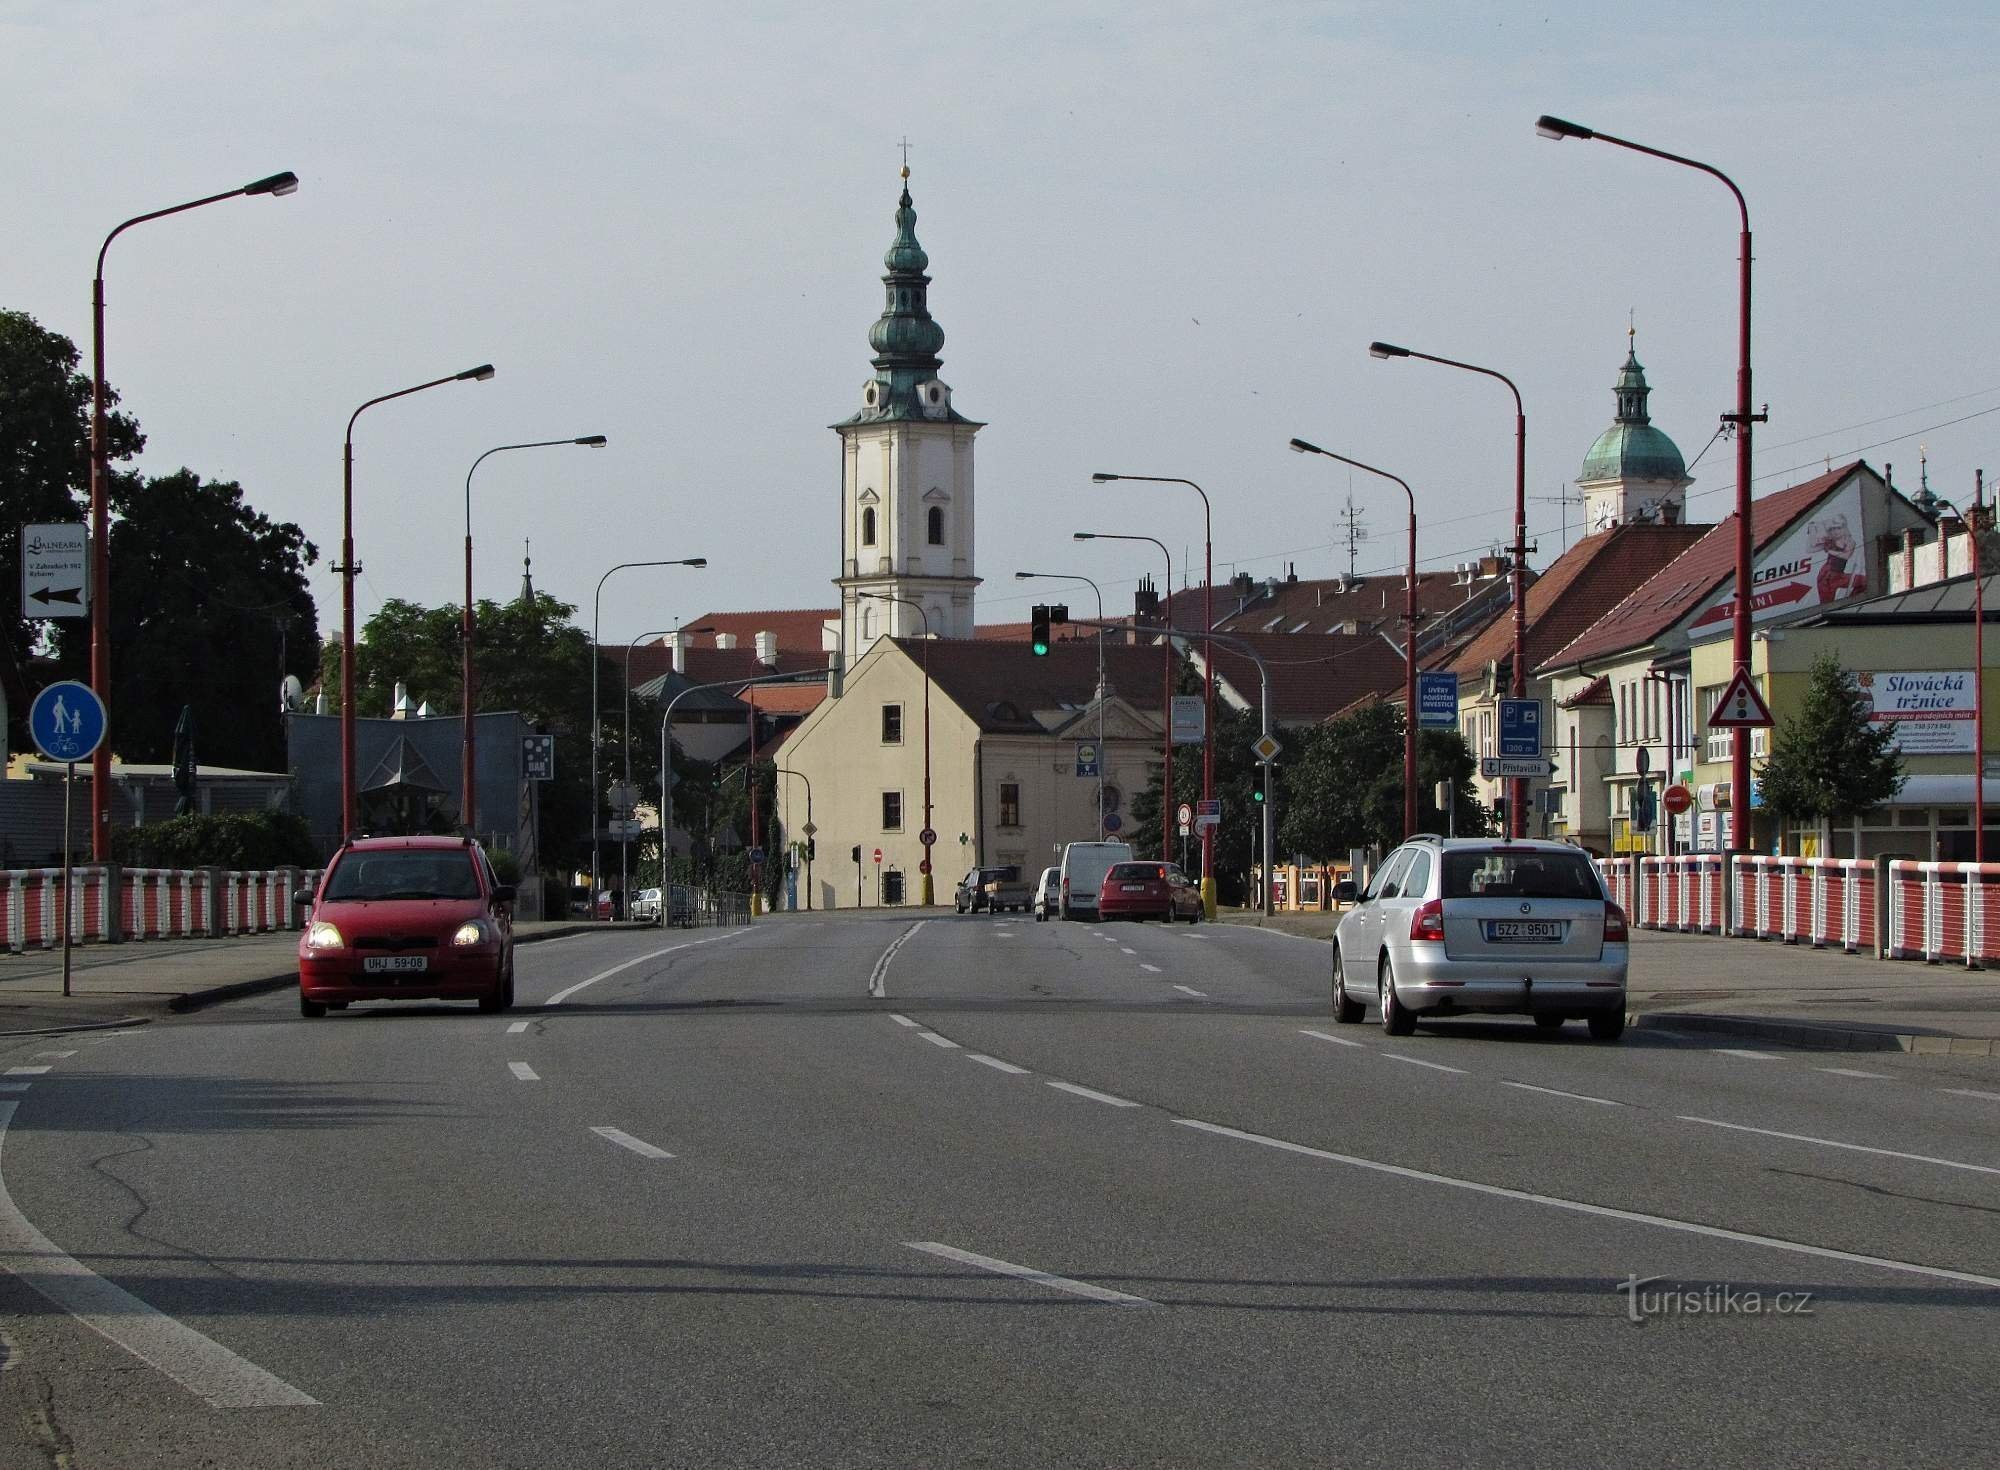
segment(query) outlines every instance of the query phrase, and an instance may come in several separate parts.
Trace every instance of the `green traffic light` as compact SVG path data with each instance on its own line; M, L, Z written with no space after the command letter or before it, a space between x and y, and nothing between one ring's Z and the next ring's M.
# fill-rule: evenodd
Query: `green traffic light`
M1049 651L1050 645L1045 641L1035 641L1032 646L1033 653L1038 656L1045 656Z

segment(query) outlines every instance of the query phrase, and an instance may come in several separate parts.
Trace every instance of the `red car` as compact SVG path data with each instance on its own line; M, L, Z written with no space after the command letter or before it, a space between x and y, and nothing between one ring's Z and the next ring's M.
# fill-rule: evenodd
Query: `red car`
M356 839L342 848L324 873L299 946L301 1015L312 1019L359 999L475 999L481 1011L500 1012L513 1004L512 886L499 883L481 846L462 838L417 836Z
M1100 920L1160 918L1169 921L1182 918L1193 924L1202 918L1203 906L1200 891L1175 864L1156 861L1129 861L1113 864L1104 878L1099 892L1098 913Z

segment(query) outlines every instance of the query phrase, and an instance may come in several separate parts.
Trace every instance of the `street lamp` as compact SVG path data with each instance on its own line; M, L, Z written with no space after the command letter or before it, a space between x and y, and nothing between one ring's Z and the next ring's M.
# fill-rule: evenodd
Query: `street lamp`
M1077 581L1091 586L1096 596L1099 626L1097 631L1098 659L1097 723L1098 729L1096 769L1097 839L1103 836L1106 813L1104 805L1104 771L1108 753L1104 741L1105 666L1104 649L1104 609L1101 589L1095 581L1087 576L1026 571L1016 571L1015 580L1047 579Z
M475 616L472 579L473 547L471 524L471 490L473 473L484 459L499 452L559 445L602 447L608 442L603 434L582 437L497 446L479 455L468 470L465 492L465 580L461 635L462 645L462 778L461 823L467 835L475 835L476 814L474 699L474 664Z
M1370 344L1369 353L1376 358L1413 358L1460 369L1499 380L1512 392L1516 407L1515 504L1515 538L1511 583L1514 632L1510 695L1515 699L1526 698L1527 664L1525 598L1526 524L1525 455L1525 415L1519 390L1510 378L1497 370L1376 341ZM1508 835L1518 840L1525 834L1526 780L1514 777L1508 781Z
M1288 443L1295 452L1320 455L1400 484L1409 500L1405 611L1405 690L1406 712L1404 739L1404 822L1406 839L1418 831L1417 696L1416 644L1417 626L1417 519L1412 488L1396 475L1294 437Z
M796 770L774 766L774 774L782 776L792 776L804 782L806 793L805 854L806 912L812 912L812 868L814 859L816 826L813 819L813 799L810 779L803 773Z
M353 835L357 822L355 714L355 655L354 580L360 569L355 559L353 540L353 429L361 413L372 406L453 382L490 380L496 375L492 364L484 364L374 398L362 403L350 417L343 446L343 517L342 564L334 569L342 576L343 608L343 636L341 670L342 824L343 842Z
M920 870L920 903L924 908L934 904L933 863L933 845L935 838L932 820L931 707L930 695L931 685L928 663L931 633L927 610L915 600L878 592L860 592L859 596L868 599L899 603L917 610L924 622L924 647L922 657L924 684L924 825L920 835L924 856Z
M592 829L592 853L590 910L595 915L600 873L600 825L597 818L598 804L601 797L599 763L601 740L599 716L599 668L600 660L599 627L602 588L609 577L622 569L681 566L705 569L707 562L705 557L683 559L623 563L615 565L600 577L593 597L591 743L592 757L590 813Z
M1120 480L1184 485L1195 490L1203 501L1205 534L1204 633L1214 629L1213 596L1212 508L1208 495L1196 482L1183 478L1096 472L1091 477L1093 483L1106 483ZM1206 656L1203 765L1203 799L1205 804L1214 801L1214 710L1215 670L1212 656ZM1216 893L1213 869L1215 825L1202 827L1202 891L1205 919L1212 922L1216 917Z
M1722 423L1735 426L1737 479L1735 564L1736 584L1732 617L1732 655L1736 680L1749 678L1754 539L1752 527L1752 425L1768 420L1767 413L1753 413L1751 359L1752 240L1745 198L1733 180L1712 165L1601 132L1545 114L1536 121L1536 132L1549 139L1596 140L1706 173L1727 187L1738 205L1740 220L1737 402L1735 412L1721 415ZM1731 804L1744 820L1731 819L1731 851L1750 850L1751 730L1739 725L1731 733Z
M1984 744L1984 672L1983 640L1985 571L1982 554L1981 536L1986 507L1978 499L1974 503L1975 517L1969 517L1952 501L1939 497L1939 502L1953 513L1967 529L1974 593L1974 651L1973 655L1974 725L1973 779L1972 798L1975 863L1985 863ZM1940 535L1940 570L1948 571L1948 555Z
M296 174L288 171L259 179L245 186L137 216L120 223L104 240L97 257L92 302L93 351L92 410L90 450L91 636L90 685L107 703L110 697L109 553L107 391L104 358L104 262L111 243L129 227L240 196L287 196L296 192L300 183ZM109 814L111 746L102 741L92 758L92 860L102 864L110 860Z
M1084 532L1073 532L1073 540L1086 541L1098 539L1146 541L1159 548L1166 562L1166 575L1163 608L1166 637L1162 641L1164 657L1162 719L1163 730L1162 859L1168 859L1173 850L1172 839L1176 813L1173 792L1173 749L1171 716L1175 665L1171 604L1173 581L1171 571L1171 555L1165 543L1154 537L1139 534Z

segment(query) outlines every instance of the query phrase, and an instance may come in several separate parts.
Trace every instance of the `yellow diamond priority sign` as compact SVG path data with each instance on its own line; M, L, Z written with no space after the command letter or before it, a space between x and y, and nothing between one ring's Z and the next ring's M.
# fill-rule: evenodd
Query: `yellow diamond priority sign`
M1251 749L1258 759L1263 762L1269 762L1275 759L1282 749L1280 744L1271 734L1261 734L1252 744Z

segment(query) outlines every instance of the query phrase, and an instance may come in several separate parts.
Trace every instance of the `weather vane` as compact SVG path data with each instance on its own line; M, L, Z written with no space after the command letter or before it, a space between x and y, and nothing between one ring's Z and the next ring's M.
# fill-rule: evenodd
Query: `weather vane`
M905 178L909 177L908 155L912 145L905 134L899 145L902 155L902 174Z

